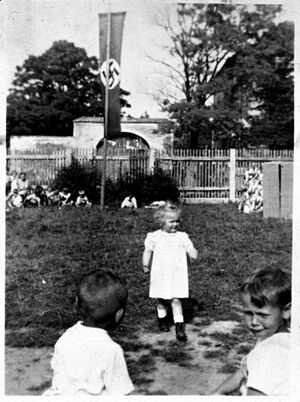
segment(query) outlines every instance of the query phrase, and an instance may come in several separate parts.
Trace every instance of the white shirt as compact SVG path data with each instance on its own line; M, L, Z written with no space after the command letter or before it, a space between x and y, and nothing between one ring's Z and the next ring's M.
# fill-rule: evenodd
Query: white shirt
M97 328L83 326L80 321L70 328L60 337L55 345L54 354L51 363L53 374L52 387L43 393L45 395L125 395L131 392L134 388L129 376L122 349L118 344L113 341L105 330Z
M137 206L137 202L135 197L131 197L131 199L128 195L128 197L126 197L123 201L121 205L121 208L135 208L136 210Z
M252 388L261 392L269 396L280 396L289 395L291 391L290 376L290 367L291 337L290 333L282 332L274 334L274 335L258 343L251 352L247 355L246 360L247 370L248 374L247 379L247 388Z
M18 178L17 181L17 187L19 191L19 194L25 194L27 190L28 189L29 183L27 179L23 180L20 178Z
M9 197L8 201L13 207L20 208L23 206L23 200L20 194L11 194Z
M87 196L78 196L76 200L76 205L80 205L82 204L87 205L89 203L88 200Z

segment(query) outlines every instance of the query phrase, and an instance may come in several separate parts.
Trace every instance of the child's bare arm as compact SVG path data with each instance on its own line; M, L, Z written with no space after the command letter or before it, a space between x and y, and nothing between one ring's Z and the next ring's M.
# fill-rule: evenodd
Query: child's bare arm
M230 376L213 391L210 393L213 395L227 395L235 391L239 388L244 377L244 375L241 369L238 369L237 371Z
M196 260L198 256L198 252L197 251L193 246L188 252L189 257L194 260Z
M151 272L150 271L150 264L152 255L152 251L150 250L145 249L143 255L143 269L145 273Z

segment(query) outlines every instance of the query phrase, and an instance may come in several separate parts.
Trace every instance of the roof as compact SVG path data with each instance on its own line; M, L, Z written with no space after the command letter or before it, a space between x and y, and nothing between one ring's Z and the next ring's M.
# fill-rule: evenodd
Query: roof
M164 118L128 118L124 117L126 118L121 118L121 123L126 123L126 124L130 123L135 124L141 123L145 124L146 123L150 124L161 123L168 121L170 119ZM73 122L80 123L87 123L85 122L94 123L103 123L105 118L101 117L93 117L83 116L74 120L73 121Z

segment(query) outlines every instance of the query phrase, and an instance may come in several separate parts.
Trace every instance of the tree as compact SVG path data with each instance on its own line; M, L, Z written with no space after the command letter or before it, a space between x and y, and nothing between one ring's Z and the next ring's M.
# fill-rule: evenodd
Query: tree
M41 135L49 136L58 135L71 135L73 128L73 120L81 116L102 116L104 107L101 96L97 57L88 57L86 51L65 40L53 42L53 46L40 56L29 56L22 66L17 66L14 82L7 99L7 135ZM121 89L121 107L130 107L125 97L130 93Z
M284 53L287 66L293 56L291 49L293 41L290 34L285 38L283 32L287 26L283 26L280 34L274 19L280 10L280 6L257 6L251 9L244 5L236 6L218 4L196 4L192 5L182 4L177 7L177 24L172 23L169 18L160 24L170 38L169 54L174 57L174 62L163 63L169 73L169 77L181 94L174 101L174 96L162 91L160 95L161 105L177 123L175 134L180 146L184 145L189 147L210 146L215 141L232 147L235 143L244 144L251 143L251 125L256 121L249 113L249 107L256 104L261 114L267 106L267 86L272 75L275 83L279 78L273 60L279 55ZM288 71L285 72L283 82L292 88L292 81ZM260 132L260 142L267 134L263 129L264 133ZM291 116L292 111L290 102L287 107Z
M260 74L260 82L254 87L253 92L255 97L258 101L257 109L261 113L250 118L251 128L251 141L252 145L263 144L271 148L293 148L294 120L294 105L293 52L294 28L291 23L285 22L272 27L269 31L265 33L258 50L260 57L266 59L266 68L263 74Z

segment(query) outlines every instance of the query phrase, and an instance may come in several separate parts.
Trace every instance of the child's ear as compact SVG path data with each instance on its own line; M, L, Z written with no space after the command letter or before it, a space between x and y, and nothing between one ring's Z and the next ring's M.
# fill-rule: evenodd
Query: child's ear
M115 321L117 325L122 319L124 314L124 308L120 308L120 310L119 308L115 314Z
M291 316L291 303L288 303L284 308L282 312L282 315L283 319L288 320L290 320Z

